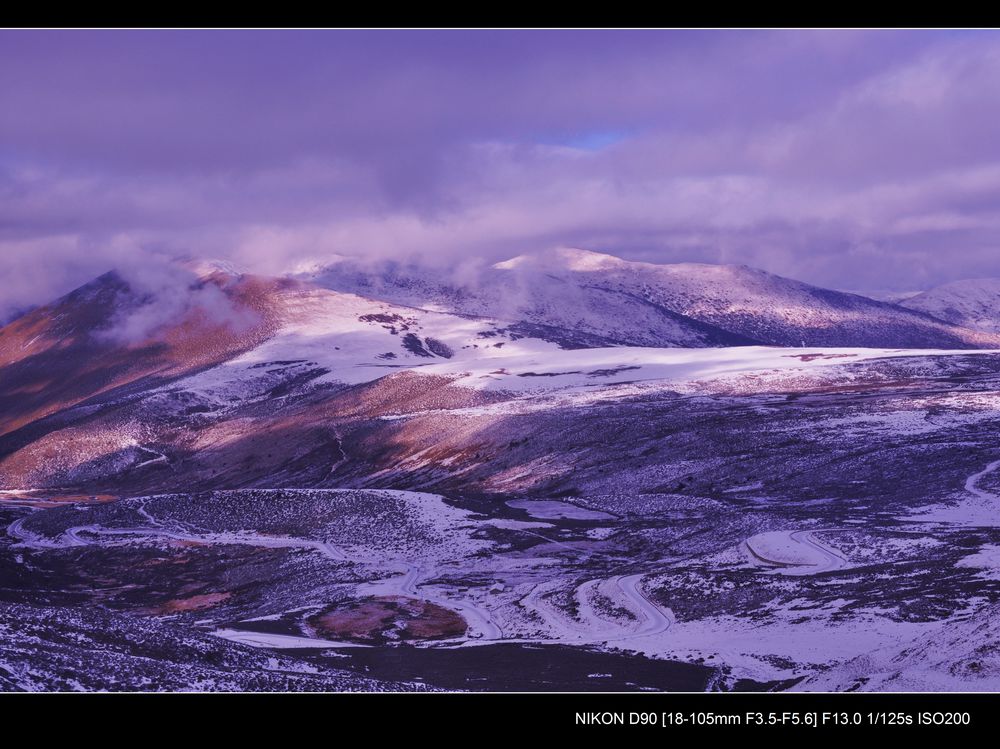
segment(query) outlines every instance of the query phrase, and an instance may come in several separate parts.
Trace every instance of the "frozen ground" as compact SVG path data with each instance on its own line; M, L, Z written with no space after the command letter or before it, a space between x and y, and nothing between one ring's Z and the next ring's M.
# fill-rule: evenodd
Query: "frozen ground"
M629 317L600 332L593 314L584 333L542 324L570 313L529 306L515 325L494 305L424 308L291 284L268 296L267 332L220 358L203 357L171 376L126 377L6 423L0 437L0 685L5 689L598 689L1000 689L994 655L1000 590L1000 354L993 351L808 346L626 347ZM612 287L573 301L586 312L631 288L633 270L619 268ZM656 333L704 343L716 332L666 316ZM697 271L697 286L669 297L708 319L711 310L700 284L715 271ZM745 273L748 292L730 301L744 313L775 279ZM882 324L916 321L940 333L947 325L877 306ZM564 278L589 273L605 261L575 255ZM839 298L836 314L852 318L869 303ZM802 304L818 292L796 285L785 290ZM636 315L650 301L622 303ZM15 383L33 393L35 380Z

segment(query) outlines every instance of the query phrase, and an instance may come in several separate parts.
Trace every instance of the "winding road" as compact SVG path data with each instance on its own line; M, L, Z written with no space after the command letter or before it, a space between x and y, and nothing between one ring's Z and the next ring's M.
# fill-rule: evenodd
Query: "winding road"
M640 584L644 574L633 574L615 578L616 584L622 592L639 610L645 618L645 623L631 633L616 639L629 639L659 634L668 630L674 622L673 614L670 609L663 609L656 604L641 590Z
M628 608L638 615L640 622L637 627L624 623L610 621L602 617L588 604L586 597L577 596L578 601L589 609L583 621L572 618L543 600L541 586L537 586L522 600L542 617L551 628L557 633L557 637L539 638L518 638L507 641L523 643L551 643L566 642L576 644L604 644L657 635L667 631L674 622L672 610L659 607L640 589L641 581L645 576L642 572L626 575L619 575L603 580L593 580L580 586L577 591L593 586L605 586L603 593L607 594L607 587L613 587L620 598L618 603L626 603Z
M969 476L966 480L964 486L965 490L982 499L995 500L1000 499L996 494L979 489L977 485L980 479L1000 468L1000 460L989 463L983 470Z
M329 542L301 538L264 535L247 532L231 533L187 533L165 527L151 515L143 503L138 511L154 527L107 528L92 524L70 527L54 540L47 539L24 528L23 523L29 518L21 518L8 525L7 533L27 547L43 549L65 548L91 545L95 542L85 536L124 536L155 537L178 541L208 544L231 544L270 548L298 548L316 551L337 562L354 561L343 550ZM488 611L469 601L458 600L417 591L417 585L430 574L425 568L411 563L401 563L403 572L392 585L400 595L418 598L459 612L470 626L472 639L489 641L502 639L503 635ZM253 638L248 635L241 635L246 642Z
M823 528L824 529L768 532L748 539L743 543L752 556L760 561L777 567L776 573L791 576L806 576L849 568L852 564L837 551L824 543L814 535L818 532L837 532L849 529L835 528ZM775 547L781 548L783 540L787 549L802 555L794 558L790 557L781 558Z
M640 620L638 626L610 621L591 610L587 622L572 622L562 612L539 603L533 606L557 633L555 637L537 638L506 638L488 610L475 602L436 594L421 585L421 581L438 574L438 570L409 562L397 562L401 574L382 583L380 587L403 596L422 599L460 613L470 627L466 637L453 640L456 645L485 644L496 641L547 644L566 642L600 644L656 635L668 631L674 620L670 609L662 609L647 597L640 587L644 574L635 573L592 581L605 587L604 593L617 592L613 597L635 613ZM328 542L303 538L263 535L246 531L225 533L196 533L168 527L150 513L144 502L140 502L138 513L150 525L141 527L108 528L93 524L69 527L56 539L46 538L23 527L27 517L16 520L7 529L8 534L26 546L43 549L79 547L96 544L95 536L131 536L206 544L232 544L271 548L299 548L315 551L336 562L354 561L340 548ZM264 646L266 641L275 646L273 637L233 631L229 638ZM535 534L548 542L575 551L579 551L562 542ZM537 595L537 587L528 597Z
M746 540L744 544L751 555L759 561L778 567L776 573L793 576L810 575L849 568L851 563L834 549L823 542L814 535L818 532L833 532L850 530L846 528L824 528L809 530L772 532L758 535ZM1000 469L1000 460L995 460L986 465L983 469L968 476L964 483L965 491L980 499L996 502L1000 502L1000 495L979 488L978 483L984 477ZM790 549L794 552L805 552L805 560L799 559L780 558L780 553L775 554L775 547L782 547L781 537L795 545L786 544L786 549Z
M432 594L426 591L418 592L417 587L421 581L429 576L427 569L411 563L407 563L401 576L391 583L402 596L421 599L448 609L458 611L469 626L471 633L466 636L474 640L489 641L504 639L500 628L493 620L490 612L472 602Z

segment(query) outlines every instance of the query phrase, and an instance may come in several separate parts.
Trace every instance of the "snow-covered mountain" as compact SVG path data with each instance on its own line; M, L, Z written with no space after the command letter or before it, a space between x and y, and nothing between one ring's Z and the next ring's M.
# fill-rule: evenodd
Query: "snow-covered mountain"
M754 344L754 340L687 317L628 290L622 291L577 275L578 264L585 259L611 257L579 251L566 251L540 258L520 257L485 269L461 282L448 278L446 273L424 267L402 266L392 263L376 267L345 258L296 277L325 287L414 307L507 321L525 332L572 332L572 336L563 340L565 347L585 347L620 345L697 347Z
M880 289L869 289L838 289L846 293L866 297L877 301L900 305L906 300L922 292L919 291L904 291Z
M576 331L583 345L683 346L690 347L760 344L790 346L869 346L876 347L985 348L1000 345L995 335L963 328L919 311L857 295L820 288L744 266L695 264L690 263L663 265L625 261L609 255L574 249L562 249L534 256L522 256L484 268L475 278L456 281L426 269L389 264L375 267L344 259L298 276L325 287L417 307L493 318L524 326L545 326Z
M259 278L216 263L182 263L172 269L137 274L110 272L49 305L33 310L0 329L1 404L0 433L124 386L148 387L215 367L211 377L255 381L243 368L262 361L309 361L326 370L320 382L358 383L415 366L486 381L529 382L500 376L499 356L510 371L547 372L552 382L579 368L568 358L569 350L616 347L695 348L758 345L939 349L1000 348L1000 331L982 322L1000 298L1000 281L966 285L976 292L963 301L961 283L948 286L950 303L913 310L856 295L822 289L742 266L640 264L582 250L562 250L538 256L523 256L488 267L471 280L459 284L425 268L388 266L373 269L346 258L296 278ZM650 365L642 355L584 357L603 364L580 372L627 367L613 380L637 376L632 368ZM984 331L960 327L937 317L976 322ZM53 377L53 372L73 372L73 377ZM930 299L931 291L907 303Z
M953 324L990 333L1000 333L1000 278L986 278L955 281L931 289L911 297L901 302L902 306L928 314Z
M473 360L486 370L497 369L489 363L498 356L539 353L548 361L565 348L591 339L558 329L516 330L491 320L407 307L322 288L292 280L232 274L214 267L195 272L185 266L180 277L153 290L112 271L46 306L26 314L0 330L0 435L62 410L84 405L95 398L113 398L187 378L192 389L210 394L226 388L226 399L247 400L269 381L267 365L306 365L314 385L369 382L401 370L425 367L438 362Z
M505 689L610 686L627 689L997 688L997 665L979 651L996 644L998 586L996 433L1000 426L1000 357L993 351L956 350L997 340L913 310L801 284L747 268L643 265L591 253L563 252L497 264L468 284L445 283L427 269L369 271L344 262L305 278L264 278L217 263L110 273L0 329L0 570L0 630L15 628L0 652L0 689L104 685L125 666L142 677L110 682L120 688L410 688L363 655L398 642L484 645L440 650L449 657L487 657L419 675L431 687ZM323 661L278 658L277 649L313 650L338 647L340 672ZM889 345L840 347L830 341L893 342ZM794 346L730 344L790 339ZM427 648L399 649L402 663Z
M346 287L340 291L298 279L256 277L216 265L182 266L175 278L110 273L0 329L0 470L21 485L77 482L120 473L170 456L174 437L152 437L151 424L158 418L185 424L262 408L296 397L323 403L352 387L370 390L353 409L368 416L424 409L478 407L514 398L557 394L574 402L613 387L639 393L692 390L688 383L725 379L724 391L742 391L750 377L759 389L772 376L782 380L766 387L779 390L807 372L901 354L905 342L929 354L991 340L914 312L800 284L746 268L695 265L663 266L629 263L594 253L566 251L539 258L520 258L491 267L476 287L450 287L424 275L371 274L343 265L317 276L317 282ZM309 411L284 425L294 455L336 411L325 417ZM137 397L151 409L123 428L118 405L107 422L91 415L111 404L128 404ZM793 337L794 349L737 345ZM880 348L838 347L828 341L886 341ZM69 442L61 426L87 421ZM280 450L272 450L278 469L294 459ZM823 340L822 349L801 349L804 337Z

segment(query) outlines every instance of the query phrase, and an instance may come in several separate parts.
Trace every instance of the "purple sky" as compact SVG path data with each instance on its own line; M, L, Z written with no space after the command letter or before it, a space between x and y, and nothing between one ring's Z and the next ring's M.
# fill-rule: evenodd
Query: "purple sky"
M858 289L916 289L961 277L1000 276L1000 36L991 32L644 32L560 31L478 32L0 31L0 309L44 301L116 264L141 263L156 253L231 258L263 272L278 272L332 253L440 260L494 259L569 244L641 260L745 263L822 285Z

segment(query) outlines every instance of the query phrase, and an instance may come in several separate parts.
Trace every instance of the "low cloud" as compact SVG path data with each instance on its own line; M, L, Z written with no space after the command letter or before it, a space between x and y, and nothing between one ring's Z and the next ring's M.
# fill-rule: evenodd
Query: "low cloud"
M126 345L135 345L157 340L172 326L185 322L227 327L236 332L248 330L259 321L258 313L237 303L215 282L203 278L171 261L156 256L150 263L125 262L117 272L128 286L128 300L111 321L110 325L97 334L102 338Z

